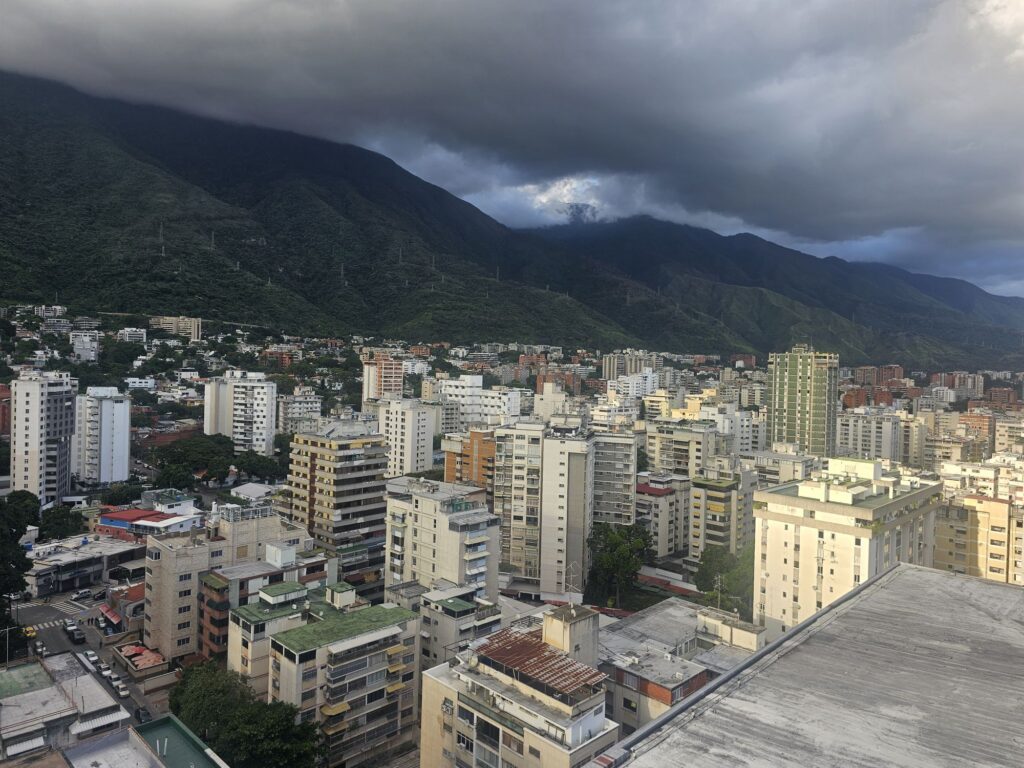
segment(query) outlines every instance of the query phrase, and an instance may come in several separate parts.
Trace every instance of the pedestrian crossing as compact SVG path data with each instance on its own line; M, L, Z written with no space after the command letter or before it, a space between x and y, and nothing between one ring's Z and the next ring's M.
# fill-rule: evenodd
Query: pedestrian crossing
M48 621L33 625L30 626L37 631L54 627L63 627L63 620L59 619Z
M66 614L76 613L80 611L87 610L88 606L69 599L66 599L61 601L48 603L40 600L33 601L19 604L19 610L24 608L35 607L44 607L51 608Z

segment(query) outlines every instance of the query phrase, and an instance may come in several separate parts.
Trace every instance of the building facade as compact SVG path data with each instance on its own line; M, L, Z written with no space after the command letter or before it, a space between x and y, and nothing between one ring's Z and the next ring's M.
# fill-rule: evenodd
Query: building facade
M379 414L380 427L388 446L388 477L396 477L407 474L425 472L431 469L433 462L433 445L435 421L434 409L416 399L388 398L380 401Z
M221 377L212 378L205 386L204 433L225 435L231 438L237 454L252 451L265 456L273 455L277 407L277 383L267 380L265 373L229 370Z
M76 403L75 431L71 456L71 470L80 483L107 484L127 480L130 474L130 420L131 398L119 392L116 387L88 387L85 395L77 395Z
M58 502L71 491L72 442L75 428L75 400L78 383L65 372L24 371L11 384L11 490L22 490L36 495L44 506Z
M825 457L835 455L838 402L838 355L834 353L817 352L810 346L796 345L788 353L770 353L768 387L768 441L796 443L808 454Z

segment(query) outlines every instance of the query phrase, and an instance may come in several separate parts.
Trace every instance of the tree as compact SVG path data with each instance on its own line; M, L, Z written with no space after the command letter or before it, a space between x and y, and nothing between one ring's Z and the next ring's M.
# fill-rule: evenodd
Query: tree
M284 476L280 465L275 459L261 455L253 451L247 451L239 456L235 462L238 469L247 475L258 477L265 480L273 480Z
M28 526L37 523L39 511L39 502L37 497L24 491L14 491L5 498L0 498L0 596L21 592L25 587L24 573L31 569L31 563L19 541L25 534Z
M61 506L43 510L41 518L39 537L42 541L67 538L83 532L84 524L82 513L70 507Z
M649 471L649 459L646 450L642 448L638 448L637 453L637 472L642 472Z
M595 523L589 540L592 556L592 566L591 577L603 591L604 595L610 595L614 588L615 604L620 606L622 589L630 587L635 582L637 574L645 561L646 554L653 544L650 534L642 525L622 526L615 526L603 523Z
M100 496L101 503L113 506L123 506L131 504L132 502L141 498L143 487L140 485L124 483L117 483L112 485L105 491Z
M195 478L193 472L189 467L179 464L174 464L162 468L156 478L155 483L158 488L173 488L181 490L189 490L193 488L195 482Z
M288 766L296 768L313 768L321 752L316 726L313 722L296 723L298 709L281 701L269 704L257 700L239 673L221 669L213 662L187 667L180 682L172 691L170 697L170 710L199 736L233 768L262 768L266 766Z
M708 605L720 606L724 609L737 611L743 619L749 621L752 617L754 566L754 548L752 544L747 546L736 555L731 554L725 547L715 546L706 546L702 554L700 564L694 578L694 584L704 593L703 602Z

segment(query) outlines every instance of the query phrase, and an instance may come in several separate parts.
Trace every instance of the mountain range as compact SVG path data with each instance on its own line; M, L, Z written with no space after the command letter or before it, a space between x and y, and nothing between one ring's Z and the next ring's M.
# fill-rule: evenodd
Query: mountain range
M361 148L281 131L221 122L166 109L98 98L49 81L0 72L0 302L57 300L80 312L138 312L199 315L207 319L259 324L304 333L359 333L417 340L514 340L603 348L636 344L671 352L769 352L803 341L840 353L843 363L898 362L911 367L1024 367L1024 299L992 295L965 281L911 273L889 265L813 257L748 234L729 236L645 217L572 224L528 231L510 229L444 190L415 177L384 156Z

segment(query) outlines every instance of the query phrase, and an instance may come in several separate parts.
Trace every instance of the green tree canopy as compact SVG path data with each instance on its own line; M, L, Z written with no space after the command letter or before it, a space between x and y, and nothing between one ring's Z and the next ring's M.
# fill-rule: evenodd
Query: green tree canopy
M70 507L57 506L42 511L39 538L43 541L70 537L83 532L85 528L82 513Z
M195 483L195 478L192 470L187 466L180 464L173 464L162 468L156 478L155 483L158 488L173 488L181 490L189 490L193 488Z
M649 531L641 525L617 526L601 523L595 523L589 542L591 548L592 560L591 579L605 596L615 594L615 605L621 605L621 590L632 586L641 567L645 561L647 551L652 547L652 541Z
M24 491L15 491L4 498L0 498L0 596L20 592L25 588L24 573L30 569L31 563L19 541L25 534L28 526L37 524L40 504L37 497ZM4 601L5 609L9 607Z
M267 766L288 766L292 768L313 768L321 752L317 729L313 722L296 723L298 712L294 706L281 702L269 704L257 700L252 691L238 673L223 669L211 662L186 668L180 683L171 691L170 710L199 736L233 768L263 768Z
M705 546L698 569L693 582L704 594L704 602L709 605L720 605L724 609L738 611L741 617L748 621L752 619L753 583L754 579L754 548L752 544L747 546L736 555L731 554L725 547L713 546Z
M100 499L101 503L113 506L122 506L130 504L134 501L140 499L143 489L141 485L125 483L117 483L112 485L100 495Z

